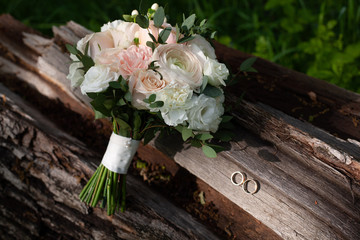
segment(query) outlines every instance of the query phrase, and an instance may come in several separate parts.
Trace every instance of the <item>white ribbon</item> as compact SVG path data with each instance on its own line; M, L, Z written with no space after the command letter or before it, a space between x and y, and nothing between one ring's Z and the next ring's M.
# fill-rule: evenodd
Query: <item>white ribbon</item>
M121 174L126 174L132 160L138 148L140 141L135 140L112 133L106 151L104 155L101 163L108 169L114 172Z

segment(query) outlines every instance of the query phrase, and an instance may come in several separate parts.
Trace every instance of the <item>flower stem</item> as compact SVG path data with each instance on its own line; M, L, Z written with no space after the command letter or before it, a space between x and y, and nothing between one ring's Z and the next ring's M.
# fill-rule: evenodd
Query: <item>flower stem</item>
M126 174L122 174L121 177L122 175L122 182L121 180L122 188L121 204L121 205L120 209L122 213L123 212L125 211L126 201Z

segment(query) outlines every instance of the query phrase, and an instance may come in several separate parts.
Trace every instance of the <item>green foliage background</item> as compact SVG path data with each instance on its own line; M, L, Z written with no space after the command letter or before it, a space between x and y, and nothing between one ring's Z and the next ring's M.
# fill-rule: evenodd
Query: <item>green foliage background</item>
M165 1L159 0L159 4L166 7L166 13L171 17L168 22L173 23L178 22L184 12L187 16L194 12L200 19L207 18L212 27L218 31L217 40L227 45L245 52L251 53L282 65L360 93L360 0L325 0L321 1L291 0L186 0L179 1L173 0ZM0 0L0 13L9 13L26 24L41 31L46 34L51 35L51 26L64 24L71 19L94 31L98 31L101 25L112 20L121 19L123 14L128 14L134 9L138 9L140 1L128 0L102 0ZM143 0L144 4L149 7L153 2Z

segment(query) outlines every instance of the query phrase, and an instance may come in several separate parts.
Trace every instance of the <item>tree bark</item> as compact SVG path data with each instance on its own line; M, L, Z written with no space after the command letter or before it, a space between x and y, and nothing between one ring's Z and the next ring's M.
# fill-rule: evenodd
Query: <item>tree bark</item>
M110 217L106 216L106 211L99 208L90 209L78 199L78 194L99 163L99 155L87 148L83 143L60 130L43 116L7 89L0 84L0 153L1 191L0 195L1 203L1 209L0 232L4 239L54 239L60 236L64 239L185 239L219 239L215 235L195 220L187 213L176 207L167 200L152 191L141 182L130 175L128 177L128 187L127 211Z

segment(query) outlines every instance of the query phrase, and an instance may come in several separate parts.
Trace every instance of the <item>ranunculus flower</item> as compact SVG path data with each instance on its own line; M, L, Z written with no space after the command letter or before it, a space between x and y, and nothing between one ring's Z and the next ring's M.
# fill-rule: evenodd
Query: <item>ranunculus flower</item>
M189 128L194 130L203 131L207 131L216 132L221 121L221 117L224 112L224 108L222 104L223 102L223 98L219 98L218 101L215 98L209 97L203 94L198 95L200 96L193 96L189 104L190 107L187 111L188 120L187 121L189 124Z
M84 65L80 62L73 62L69 67L69 73L67 76L67 80L68 78L71 82L71 87L77 87L81 85L81 84L84 80L84 70L80 68L84 67L82 66Z
M105 90L109 87L109 82L117 80L119 76L117 73L110 71L110 68L105 66L100 65L98 66L94 66L89 69L86 73L84 77L85 78L81 85L80 86L81 91L84 95L88 92L101 92Z
M202 65L198 59L190 50L187 46L180 44L167 44L165 45L161 45L157 47L154 53L152 60L157 60L157 63L163 71L166 71L171 79L181 84L185 84L189 85L191 89L197 91L202 84Z
M139 109L147 109L146 106L147 104L143 100L152 94L158 92L162 89L166 87L167 83L164 78L162 80L159 74L151 70L137 70L130 76L128 84L129 86L129 90L132 95L132 105Z
M200 62L202 62L204 64L207 59L208 58L212 59L216 59L215 51L213 47L211 45L205 38L200 35L195 35L195 38L192 40L186 43L186 44L197 57L199 58Z
M222 85L226 86L225 82L223 81L227 79L229 75L229 71L226 66L225 64L221 63L214 59L207 58L207 59L204 64L204 75L207 75L209 78L209 83L210 85L218 87L218 86Z

